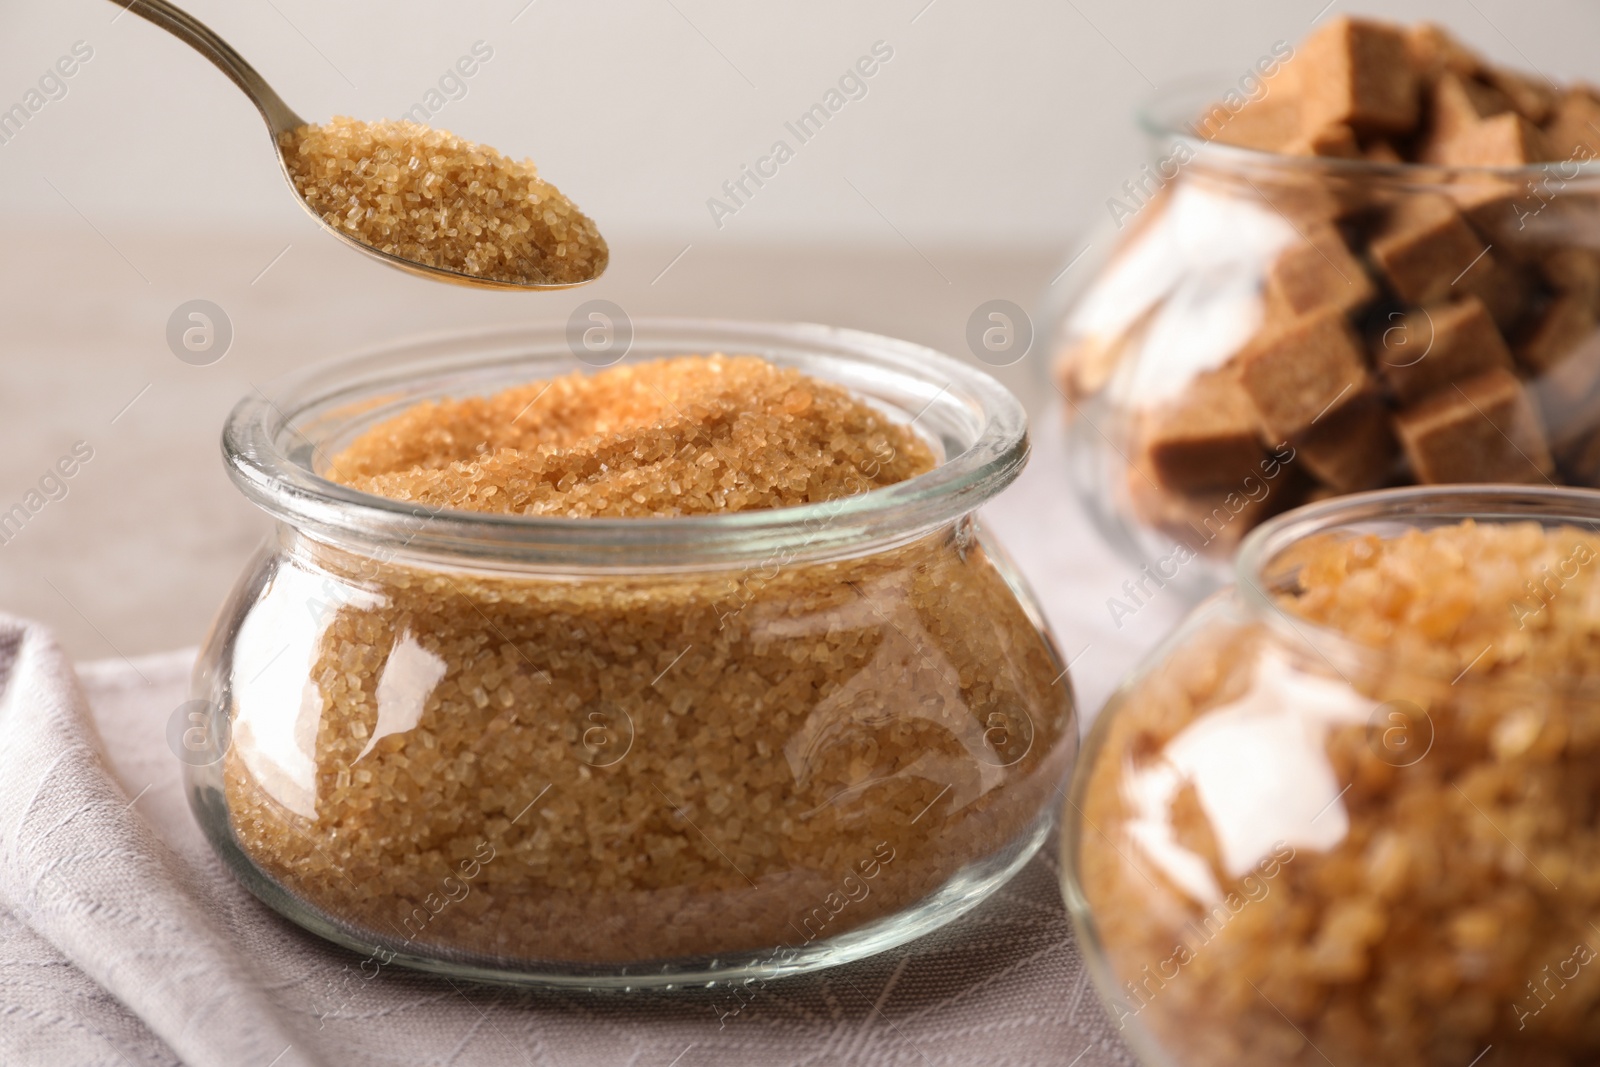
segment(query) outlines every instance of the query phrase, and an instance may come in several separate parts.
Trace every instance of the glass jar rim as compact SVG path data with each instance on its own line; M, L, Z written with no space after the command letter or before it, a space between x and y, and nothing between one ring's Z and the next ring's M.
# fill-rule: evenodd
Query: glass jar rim
M1491 180L1522 186L1527 180L1549 177L1551 167L1573 167L1575 173L1561 175L1562 183L1600 186L1600 157L1583 161L1556 160L1509 166L1468 166L1410 162L1385 162L1359 158L1293 155L1227 144L1198 136L1193 125L1208 104L1215 104L1236 83L1214 72L1177 79L1149 96L1135 109L1136 122L1145 135L1167 142L1185 145L1195 158L1204 158L1210 168L1224 172L1273 172L1301 176L1313 175L1347 181L1367 180L1425 191L1460 186L1463 179Z
M315 539L368 554L448 557L486 564L547 565L631 570L716 565L766 559L821 559L912 539L972 512L1016 479L1030 454L1022 404L992 376L928 347L868 332L810 324L679 318L639 318L627 324L632 339L623 357L632 363L674 354L754 354L796 368L893 408L901 420L937 435L947 453L932 470L902 482L833 500L791 507L697 516L613 519L490 513L437 508L369 494L325 478L316 467L334 433L366 416L369 425L422 399L483 393L483 389L446 390L451 380L504 387L583 368L575 326L548 322L417 335L386 343L282 377L240 400L226 420L221 443L229 475L245 496L272 516ZM399 389L429 384L437 388L395 400Z
M1245 537L1234 559L1234 586L1247 611L1286 638L1309 646L1338 670L1339 663L1370 663L1384 658L1387 650L1357 641L1340 630L1296 616L1272 598L1268 590L1268 569L1285 551L1315 535L1346 529L1354 532L1410 529L1470 520L1501 522L1532 521L1546 526L1573 525L1600 532L1600 492L1583 488L1508 484L1405 486L1350 494L1295 509L1265 521ZM1566 688L1600 692L1600 680L1590 676L1553 675L1548 678Z

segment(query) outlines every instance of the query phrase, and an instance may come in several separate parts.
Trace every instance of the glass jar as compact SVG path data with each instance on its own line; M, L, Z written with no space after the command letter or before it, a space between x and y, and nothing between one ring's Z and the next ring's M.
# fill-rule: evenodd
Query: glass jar
M222 440L234 483L276 521L276 533L241 578L204 645L194 692L211 716L186 749L192 806L216 850L263 901L307 929L379 960L476 978L614 988L758 978L819 968L884 950L951 920L1000 886L1039 848L1078 744L1070 682L1034 599L973 515L1017 476L1029 453L1021 405L991 378L917 345L826 327L661 320L635 323L630 361L709 352L752 353L842 386L925 436L941 462L931 472L889 487L791 509L663 519L574 519L434 510L364 494L324 478L330 459L363 431L422 400L484 394L583 368L561 327L488 331L408 343L305 374L235 407Z
M1600 484L1600 165L1585 156L1522 168L1457 168L1272 154L1200 139L1193 121L1224 93L1205 85L1170 93L1141 116L1157 156L1106 204L1114 222L1089 244L1099 268L1080 265L1053 334L1057 385L1065 400L1074 489L1107 539L1141 563L1158 561L1178 583L1209 591L1227 580L1226 562L1251 527L1288 507L1353 491L1403 484L1530 483ZM1227 119L1218 106L1204 120L1213 127Z
M1237 556L1236 584L1213 595L1128 679L1098 719L1085 745L1063 831L1063 884L1069 910L1107 1010L1145 1063L1165 1067L1277 1067L1331 1063L1392 1066L1592 1063L1600 1054L1600 826L1595 806L1600 748L1600 691L1589 663L1565 678L1480 669L1443 670L1424 653L1364 645L1285 611L1274 594L1295 590L1298 567L1318 540L1365 534L1387 537L1464 520L1600 529L1600 496L1579 489L1496 487L1412 487L1350 496L1277 517L1250 535Z

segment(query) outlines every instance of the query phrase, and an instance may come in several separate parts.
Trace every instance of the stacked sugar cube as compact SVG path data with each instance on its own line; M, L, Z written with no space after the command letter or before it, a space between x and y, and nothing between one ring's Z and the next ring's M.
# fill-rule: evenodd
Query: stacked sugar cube
M1260 518L1304 500L1391 484L1557 481L1600 486L1600 188L1582 164L1600 156L1600 94L1584 85L1562 88L1489 64L1439 29L1340 17L1306 40L1261 97L1230 113L1219 107L1195 127L1217 144L1275 154L1273 158L1204 149L1191 178L1288 221L1294 238L1262 266L1259 329L1223 363L1196 373L1177 397L1150 403L1131 397L1128 496L1138 516L1194 544L1227 550ZM1060 370L1070 396L1118 345L1145 360L1163 357L1137 343L1143 318L1118 338L1090 338L1067 351ZM1179 212L1205 210L1206 198L1166 195L1140 231L1154 231ZM1267 497L1241 492L1247 481L1286 456L1290 470Z

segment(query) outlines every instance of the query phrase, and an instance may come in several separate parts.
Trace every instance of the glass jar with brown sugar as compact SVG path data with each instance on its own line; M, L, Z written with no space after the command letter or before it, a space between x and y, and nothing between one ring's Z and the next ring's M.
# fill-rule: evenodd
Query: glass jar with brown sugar
M389 962L480 978L612 988L758 978L823 967L889 948L958 916L1002 884L1039 848L1078 741L1069 679L1031 595L975 520L974 510L1017 477L1029 449L1020 404L989 377L916 345L823 327L639 321L626 360L602 370L583 366L561 328L504 330L406 344L304 375L236 407L223 438L234 482L277 521L277 533L243 575L208 639L195 677L210 717L186 750L193 806L215 848L264 902L316 933Z
M1600 1051L1600 586L1600 499L1593 492L1549 487L1420 487L1354 495L1293 511L1258 528L1241 547L1234 586L1209 599L1117 693L1086 742L1062 845L1066 897L1108 1009L1144 1063L1166 1067L1278 1067L1335 1063L1390 1067L1594 1064Z

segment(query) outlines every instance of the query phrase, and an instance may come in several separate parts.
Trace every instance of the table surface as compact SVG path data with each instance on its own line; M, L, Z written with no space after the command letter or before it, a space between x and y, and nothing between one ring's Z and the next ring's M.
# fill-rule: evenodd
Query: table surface
M1036 313L1077 277L1050 284L1067 258L1055 247L940 248L887 245L785 247L619 242L607 277L579 291L532 295L483 292L423 283L365 259L320 236L309 221L295 232L160 234L83 228L16 234L0 269L0 292L11 356L0 365L0 513L19 503L78 441L93 457L0 550L0 610L46 622L75 659L132 656L196 643L269 523L227 482L216 442L231 404L285 372L411 333L565 318L584 299L608 298L635 315L664 314L825 322L902 337L966 357L966 322L980 302L1004 298ZM1058 441L1057 412L1042 338L1019 363L993 372L1023 398L1035 423L1035 459L1020 483L989 508L988 518L1039 592L1074 670L1082 703L1092 710L1138 651L1154 641L1184 605L1166 603L1115 626L1105 602L1137 568L1109 553L1086 526L1069 498ZM222 306L235 333L228 355L208 367L182 363L167 347L167 320L178 305L198 297Z

